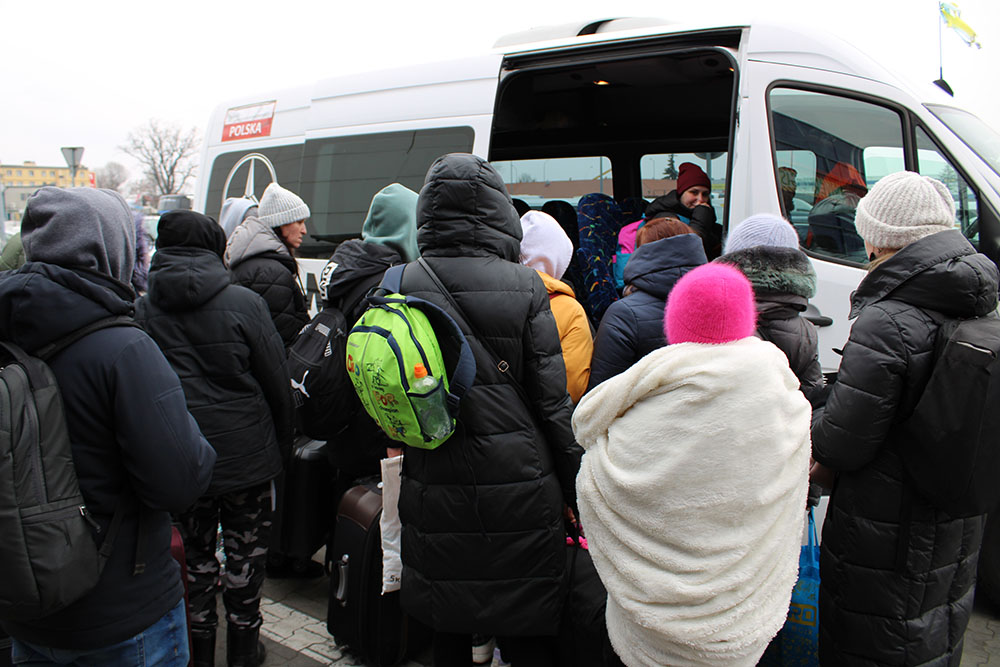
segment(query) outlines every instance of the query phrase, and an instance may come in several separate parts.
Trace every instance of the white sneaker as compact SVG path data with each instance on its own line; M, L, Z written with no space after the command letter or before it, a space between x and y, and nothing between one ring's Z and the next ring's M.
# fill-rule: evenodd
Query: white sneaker
M478 634L474 634L472 638L472 659L474 664L481 665L487 665L493 662L495 646L495 639L492 637L488 637Z

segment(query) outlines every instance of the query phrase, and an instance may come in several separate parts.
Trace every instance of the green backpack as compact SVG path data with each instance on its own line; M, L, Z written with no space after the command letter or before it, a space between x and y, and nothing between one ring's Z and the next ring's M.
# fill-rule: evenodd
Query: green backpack
M435 449L453 434L461 398L475 379L476 365L469 345L457 324L443 309L425 300L399 293L405 265L400 264L387 270L379 286L365 298L369 307L351 330L347 338L346 365L351 380L364 408L389 438L418 448ZM438 338L459 349L459 358L450 378L447 374ZM434 404L446 406L447 413L432 426L426 407ZM421 261L421 266L430 273L429 267Z

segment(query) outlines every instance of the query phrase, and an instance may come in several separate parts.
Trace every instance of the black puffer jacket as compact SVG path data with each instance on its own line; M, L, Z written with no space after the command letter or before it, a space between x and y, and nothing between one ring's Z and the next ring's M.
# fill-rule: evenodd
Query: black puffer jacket
M22 641L55 648L84 650L105 647L132 637L156 622L182 599L183 591L178 564L170 555L170 513L186 510L207 488L216 456L186 408L180 381L152 339L138 327L115 327L92 332L58 354L49 362L60 388L79 485L87 506L105 534L115 509L124 502L126 510L113 551L94 590L59 612L36 621L4 622L7 632ZM0 336L16 343L29 353L99 319L132 314L131 288L92 271L68 269L42 262L29 262L17 271L0 275ZM140 513L137 498L142 504L144 572L133 576Z
M371 288L379 284L386 269L395 264L401 263L402 259L396 251L384 245L356 240L348 240L339 245L324 270L319 289L326 305L338 308L344 314L348 327L353 326L366 309L364 298ZM336 437L328 442L327 453L343 481L350 481L361 477L379 474L379 461L385 457L387 447L399 447L399 443L388 438L366 412L356 394L352 391L344 397L346 405L339 408L351 411L351 421Z
M716 258L721 254L722 240L722 226L716 222L716 215L714 209L710 206L696 206L693 210L682 205L676 190L672 191L655 199L647 206L644 216L646 220L651 220L666 213L675 214L684 222L688 224L702 239L705 253L709 260Z
M812 430L814 459L838 472L823 531L821 558L820 625L820 663L848 667L855 665L959 665L964 632L972 609L975 577L984 517L954 519L915 497L901 465L908 443L899 441L897 426L911 414L929 376L938 326L922 309L931 309L952 317L980 316L997 308L998 273L991 260L975 251L956 229L928 236L908 246L873 270L862 282L852 300L852 317L858 317L845 347L837 383L833 387L824 412ZM910 522L901 518L909 506ZM900 568L897 557L906 559Z
M310 320L304 296L298 281L298 268L297 264L274 230L262 224L256 217L249 216L238 226L229 239L224 258L232 273L233 282L248 288L262 296L267 304L271 317L286 348L292 344L301 328Z
M816 291L816 274L808 257L799 249L762 246L755 246L724 255L716 261L737 266L747 277L753 286L758 314L757 336L772 343L784 352L793 371L799 380L802 393L811 398L823 385L822 371L818 356L818 336L816 326L801 316Z
M624 271L625 284L635 286L636 291L610 305L601 321L595 340L588 391L604 381L621 373L648 353L665 345L663 322L666 299L677 280L690 270L707 262L701 239L693 234L684 234L643 244L632 255Z
M432 164L418 202L418 244L422 255L452 295L468 321L510 365L509 374L521 384L528 401L497 371L495 363L471 340L478 364L475 382L463 399L456 433L433 452L409 447L404 458L400 513L402 524L402 600L405 610L440 631L518 636L555 634L559 622L565 557L565 537L562 515L563 503L575 505L575 480L583 450L575 443L558 333L545 287L535 271L519 264L521 225L502 180L488 163L470 154L451 154ZM455 309L418 264L405 268L402 291L431 301L453 314Z
M137 318L161 349L182 381L188 408L218 455L212 482L206 495L218 495L249 487L277 477L282 467L282 452L287 453L292 441L292 406L284 348L261 297L242 287L233 285L219 254L206 248L173 246L158 249L150 268L149 294L138 302ZM207 224L218 225L206 217ZM164 232L161 219L161 239Z

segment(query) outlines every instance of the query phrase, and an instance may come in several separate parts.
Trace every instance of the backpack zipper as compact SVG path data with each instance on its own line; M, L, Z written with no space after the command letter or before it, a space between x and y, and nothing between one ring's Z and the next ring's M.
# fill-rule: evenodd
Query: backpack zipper
M85 505L73 505L67 507L51 510L21 519L24 525L30 525L55 520L67 518L77 515L82 516L99 534L100 528L87 511Z

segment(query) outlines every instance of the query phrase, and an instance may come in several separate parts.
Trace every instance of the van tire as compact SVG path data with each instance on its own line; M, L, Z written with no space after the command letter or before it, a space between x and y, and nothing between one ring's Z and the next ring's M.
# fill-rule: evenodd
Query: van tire
M978 569L977 594L982 594L994 604L1000 606L1000 511L988 516L984 532L982 544L979 556Z

